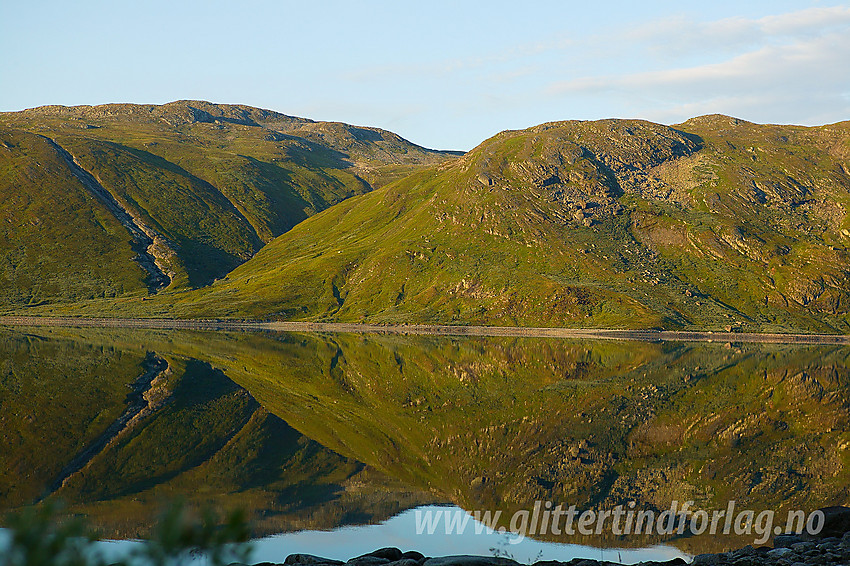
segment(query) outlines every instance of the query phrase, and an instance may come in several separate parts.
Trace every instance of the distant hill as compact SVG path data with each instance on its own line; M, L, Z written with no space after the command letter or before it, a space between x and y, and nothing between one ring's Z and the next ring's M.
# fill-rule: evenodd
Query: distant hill
M297 225L211 287L178 296L161 296L144 307L152 315L264 317L359 321L467 323L521 325L847 331L850 306L850 222L846 213L850 200L850 122L818 127L759 125L726 116L703 116L673 127L635 120L568 121L497 134L460 159L436 165L367 194L348 199Z
M460 154L425 149L384 130L308 120L247 106L222 105L199 101L180 101L162 105L47 106L13 113L0 113L0 305L26 305L131 294L144 295L164 289L175 290L205 285L252 257L264 244L306 218L349 197L362 194L424 166L437 164Z

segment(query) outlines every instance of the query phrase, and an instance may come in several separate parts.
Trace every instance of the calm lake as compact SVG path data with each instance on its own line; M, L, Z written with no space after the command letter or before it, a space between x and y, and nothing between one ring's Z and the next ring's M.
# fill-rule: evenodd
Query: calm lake
M573 341L550 339L31 328L0 331L0 509L12 510L47 497L61 499L72 512L85 514L111 539L142 537L165 503L181 497L195 506L248 510L257 538L255 560L282 561L288 553L306 552L344 559L386 545L431 554L499 554L526 561L583 557L633 562L712 552L753 543L772 534L757 527L745 533L624 533L609 527L570 534L548 527L554 507L599 513L617 509L663 511L687 501L691 511L726 509L733 500L737 510L772 511L784 527L787 512L850 502L850 347ZM500 516L478 534L474 518L489 512ZM462 516L474 516L464 529L453 523ZM527 537L510 536L520 522Z

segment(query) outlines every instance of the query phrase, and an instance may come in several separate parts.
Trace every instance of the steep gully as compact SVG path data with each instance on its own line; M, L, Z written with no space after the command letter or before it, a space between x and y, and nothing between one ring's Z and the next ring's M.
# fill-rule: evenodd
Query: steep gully
M163 253L163 248L167 249L162 237L143 223L140 219L134 216L105 188L101 185L93 175L82 167L73 155L49 137L42 136L63 159L73 174L94 197L101 201L114 216L127 230L133 238L133 248L138 254L135 260L148 274L148 287L150 293L155 293L171 284L171 278L166 272L164 261L168 254Z

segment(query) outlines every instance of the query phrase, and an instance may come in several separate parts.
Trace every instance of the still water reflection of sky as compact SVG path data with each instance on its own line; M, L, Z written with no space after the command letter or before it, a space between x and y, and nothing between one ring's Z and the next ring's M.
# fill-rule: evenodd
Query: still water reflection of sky
M282 563L289 554L298 553L310 554L343 561L385 547L396 547L404 550L416 550L428 556L440 556L464 554L490 556L496 553L529 564L539 560L568 561L577 557L633 564L644 561L665 561L680 557L688 561L692 558L675 547L662 545L636 549L601 549L588 546L537 541L530 538L515 539L510 533L502 534L474 528L474 518L462 534L447 534L443 525L432 533L417 534L416 510L410 509L380 524L344 527L328 531L301 531L270 536L252 541L251 563L273 562ZM98 552L108 560L118 560L127 556L138 543L134 541L110 541L98 544ZM9 532L0 528L0 552L9 543ZM205 558L198 557L188 563L200 566L206 564ZM443 507L450 513L461 511L459 507ZM439 509L433 506L419 508L420 512Z
M539 541L529 538L524 538L512 544L513 535L494 532L476 534L472 521L462 534L447 534L443 523L431 534L417 534L416 510L408 510L380 524L339 528L331 531L304 531L276 535L256 540L252 557L255 561L282 562L288 554L299 552L344 560L384 547L395 547L405 550L416 550L428 556L439 556L463 554L492 556L495 549L522 563L532 563L539 559L567 561L577 557L616 561L631 564L649 560L664 561L680 557L690 561L690 556L671 546L657 546L639 549L602 549L586 546ZM446 507L447 512L461 511L456 507ZM429 508L421 507L420 512Z

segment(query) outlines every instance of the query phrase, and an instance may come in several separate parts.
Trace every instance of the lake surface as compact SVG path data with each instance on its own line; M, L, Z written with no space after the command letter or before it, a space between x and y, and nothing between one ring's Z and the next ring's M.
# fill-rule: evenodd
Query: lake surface
M284 554L257 558L282 561L287 553L334 548L340 559L374 549L410 530L416 512L447 503L470 513L501 513L489 540L443 533L446 542L431 547L435 535L406 533L395 546L431 553L511 554L520 560L581 556L632 561L683 556L751 544L761 533L624 535L609 527L569 536L540 528L514 545L509 536L519 517L559 506L599 512L618 508L664 512L675 502L691 502L691 511L726 509L731 500L740 511L785 513L850 502L850 348L837 346L604 342L545 339L32 328L0 331L0 507L8 511L46 497L63 499L71 511L84 513L111 538L141 537L165 502L184 497L192 505L248 509L257 535ZM653 548L654 555L632 554L627 549Z
M416 512L433 512L466 513L458 507L425 506L412 510L407 510L379 524L344 526L329 530L305 530L272 535L251 541L250 562L255 563L269 562L280 563L293 551L344 561L380 548L391 547L417 550L429 556L444 556L462 554L489 556L496 554L512 557L521 562L530 564L542 556L552 560L568 561L578 557L602 560L614 560L626 564L633 564L645 561L665 561L680 557L689 561L691 557L673 546L661 545L638 549L598 548L589 546L539 541L529 537L517 538L512 535L489 531L480 524L471 526L462 533L450 532L441 529L431 533L417 534ZM138 541L102 541L94 549L108 561L116 561L129 558L138 545ZM8 533L0 528L0 553L8 543ZM191 564L203 565L208 563L204 557L197 557Z

